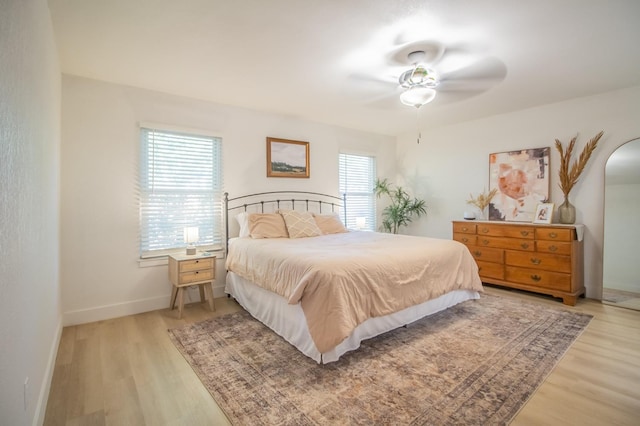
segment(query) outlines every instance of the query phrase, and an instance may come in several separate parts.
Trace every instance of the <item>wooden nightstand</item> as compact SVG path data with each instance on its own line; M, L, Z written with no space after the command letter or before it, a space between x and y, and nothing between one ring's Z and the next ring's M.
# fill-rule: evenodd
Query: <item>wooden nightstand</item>
M215 280L215 265L216 257L212 255L205 256L200 254L192 255L174 254L169 256L169 276L170 280L173 285L170 308L174 309L177 298L178 304L178 318L181 318L184 304L184 292L186 287L198 285L199 287L201 303L208 299L210 310L214 311L215 307L213 297L213 283Z

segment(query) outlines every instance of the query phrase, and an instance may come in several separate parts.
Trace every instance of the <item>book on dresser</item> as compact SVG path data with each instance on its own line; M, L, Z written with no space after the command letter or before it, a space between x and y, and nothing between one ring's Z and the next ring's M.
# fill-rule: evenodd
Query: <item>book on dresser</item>
M534 224L528 223L484 221L479 222L463 221L453 221L453 239L466 245L478 265L480 278L485 283L492 284L546 294L560 298L568 305L575 305L577 298L585 293L583 274L583 243L584 225Z

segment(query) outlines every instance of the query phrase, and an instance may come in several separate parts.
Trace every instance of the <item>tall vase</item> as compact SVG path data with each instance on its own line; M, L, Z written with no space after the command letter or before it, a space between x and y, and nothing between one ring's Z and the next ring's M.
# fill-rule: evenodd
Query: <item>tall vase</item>
M576 219L576 212L575 207L569 201L567 196L565 196L564 201L558 208L559 216L559 222L562 224L574 224Z

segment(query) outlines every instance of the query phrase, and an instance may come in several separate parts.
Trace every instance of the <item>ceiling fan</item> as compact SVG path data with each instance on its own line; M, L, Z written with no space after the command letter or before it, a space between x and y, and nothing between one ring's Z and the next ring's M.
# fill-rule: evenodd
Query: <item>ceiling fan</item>
M506 75L506 68L503 62L493 57L479 55L472 46L464 45L447 46L436 41L424 40L402 44L385 55L383 65L369 67L367 73L352 76L367 86L362 87L370 95L376 95L372 103L389 107L397 104L398 97L403 104L418 108L437 99L439 103L453 102L472 97L488 90L503 80Z

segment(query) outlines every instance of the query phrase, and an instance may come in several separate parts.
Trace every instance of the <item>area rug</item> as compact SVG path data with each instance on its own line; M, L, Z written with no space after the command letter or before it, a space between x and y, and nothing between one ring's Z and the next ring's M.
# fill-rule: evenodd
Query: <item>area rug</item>
M591 320L591 316L504 297L483 294L479 300L468 301L404 327L363 342L358 350L345 354L335 363L320 365L308 358L244 311L169 330L170 338L192 367L233 425L412 425L507 424L544 380L562 356Z

